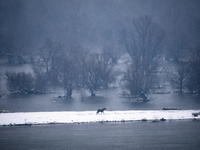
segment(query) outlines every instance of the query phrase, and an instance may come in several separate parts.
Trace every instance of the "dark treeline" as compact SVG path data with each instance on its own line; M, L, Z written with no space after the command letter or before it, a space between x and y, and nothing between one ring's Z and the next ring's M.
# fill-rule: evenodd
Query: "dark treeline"
M116 74L113 70L118 60L122 54L128 53L131 59L131 63L129 63L120 83L125 93L132 96L141 95L141 93L148 93L155 85L159 85L157 75L158 69L163 66L163 60L169 61L170 65L166 67L167 78L172 84L181 93L186 89L193 93L195 92L200 93L200 70L199 72L200 47L199 43L200 39L200 12L199 8L200 4L199 0L168 0L164 1L156 0L101 0L88 0L84 1L74 0L67 1L63 0L53 1L55 0L0 0L1 23L0 30L0 59L5 63L30 63L32 67L34 74L27 74L27 80L33 80L32 88L26 88L22 91L18 89L16 90L22 92L44 92L47 86L61 86L65 89L67 97L71 97L74 88L82 87L87 88L94 96L96 91L102 88L108 88L110 83L115 82ZM25 78L23 73L19 74L12 72L6 72L7 79L20 78ZM8 89L13 92L16 86L12 86ZM10 84L10 80L6 83Z

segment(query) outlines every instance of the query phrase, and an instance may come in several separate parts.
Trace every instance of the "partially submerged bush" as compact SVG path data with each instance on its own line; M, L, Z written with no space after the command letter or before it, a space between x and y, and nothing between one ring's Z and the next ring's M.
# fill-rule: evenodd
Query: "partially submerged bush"
M19 72L18 73L14 72L7 72L5 73L6 77L6 84L9 91L13 93L32 93L34 89L34 79L31 73Z

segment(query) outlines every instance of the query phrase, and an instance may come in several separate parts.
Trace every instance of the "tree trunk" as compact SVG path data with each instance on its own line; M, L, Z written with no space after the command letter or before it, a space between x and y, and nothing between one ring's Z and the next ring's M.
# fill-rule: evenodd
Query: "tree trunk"
M180 94L184 93L183 92L183 82L181 78L180 87Z
M68 83L66 87L67 93L66 97L67 96L68 97L72 97L72 92L73 88L72 87L72 83Z
M68 89L67 90L67 97L71 97L72 95L72 89L70 88Z
M95 96L95 94L93 90L91 90L91 96Z

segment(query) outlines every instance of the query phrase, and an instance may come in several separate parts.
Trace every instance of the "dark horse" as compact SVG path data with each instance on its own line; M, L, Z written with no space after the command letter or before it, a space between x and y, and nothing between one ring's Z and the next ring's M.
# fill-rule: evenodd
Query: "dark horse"
M97 115L100 111L101 113L101 114L105 112L103 111L107 109L105 108L101 109L98 109L96 113Z

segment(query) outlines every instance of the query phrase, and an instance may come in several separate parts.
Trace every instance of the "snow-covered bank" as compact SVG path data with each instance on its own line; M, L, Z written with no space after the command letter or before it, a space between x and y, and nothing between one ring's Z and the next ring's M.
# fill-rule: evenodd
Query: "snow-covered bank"
M162 118L169 120L178 119L192 119L195 117L191 114L200 111L198 110L139 110L137 111L105 111L104 114L96 114L96 111L73 111L51 112L29 112L23 113L25 112L17 113L1 113L0 116L0 125L6 125L33 124L64 123L74 123L91 122L112 121L122 121L143 120L159 120ZM200 116L196 117L194 118L200 118Z

